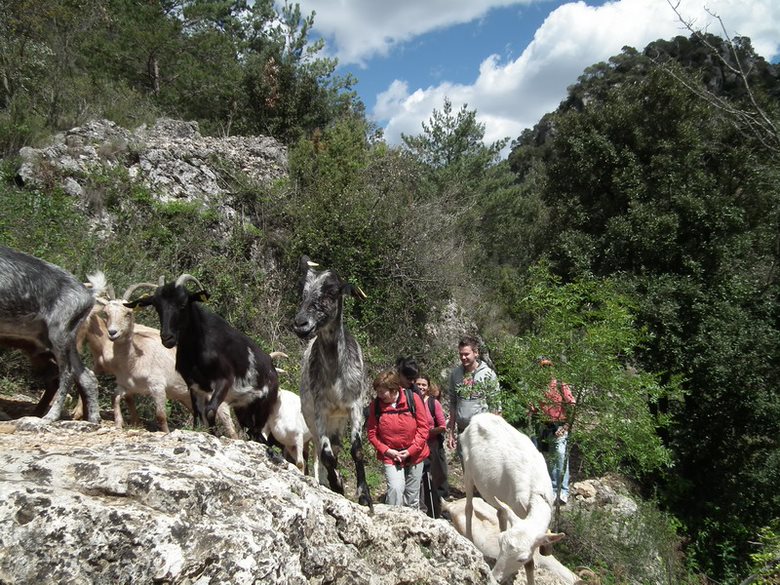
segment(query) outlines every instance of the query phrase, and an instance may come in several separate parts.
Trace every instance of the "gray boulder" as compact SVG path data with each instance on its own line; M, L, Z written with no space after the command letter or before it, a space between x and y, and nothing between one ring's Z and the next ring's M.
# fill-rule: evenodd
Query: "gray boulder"
M373 516L364 508L319 486L288 464L268 457L265 447L255 443L214 437L204 433L178 430L168 434L117 430L110 426L64 420L47 426L33 417L0 424L0 464L3 476L0 488L0 583L106 583L359 584L490 584L490 572L478 551L443 520L431 520L418 511L377 505Z

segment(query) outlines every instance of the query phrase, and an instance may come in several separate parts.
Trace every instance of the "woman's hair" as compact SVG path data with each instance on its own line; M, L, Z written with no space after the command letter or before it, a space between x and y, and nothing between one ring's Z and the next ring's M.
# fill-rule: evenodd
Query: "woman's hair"
M396 361L396 370L403 375L409 380L413 381L419 377L419 368L415 359L411 357L399 357Z
M424 374L420 374L416 376L413 381L415 381L418 379L423 379L427 381L430 387L431 381L431 380L429 376Z
M438 399L442 398L441 397L441 388L438 383L429 381L429 395Z
M400 387L400 379L398 373L393 370L386 370L377 375L373 382L373 386L375 393L379 388L384 388L392 390L398 390Z

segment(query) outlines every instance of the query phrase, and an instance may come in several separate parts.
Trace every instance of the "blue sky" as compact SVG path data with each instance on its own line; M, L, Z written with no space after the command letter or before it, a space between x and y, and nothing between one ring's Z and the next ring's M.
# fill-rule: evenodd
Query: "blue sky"
M304 14L316 11L313 35L326 39L326 54L339 58L340 72L351 72L359 81L356 88L373 120L384 129L389 144L400 144L400 133L419 134L422 123L449 98L456 110L466 103L486 128L486 141L517 137L523 129L533 126L544 113L554 110L586 67L616 54L626 45L641 49L655 39L689 34L667 0L630 0L565 2L560 0L298 0ZM759 54L776 63L780 54L780 0L680 0L675 2L681 15L697 29L724 36L749 36Z

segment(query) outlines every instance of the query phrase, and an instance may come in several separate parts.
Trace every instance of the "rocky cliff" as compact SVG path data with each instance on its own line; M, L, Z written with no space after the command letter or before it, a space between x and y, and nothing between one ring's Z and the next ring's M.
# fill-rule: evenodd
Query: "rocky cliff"
M143 185L160 201L180 200L218 202L229 190L225 179L243 176L257 184L266 184L287 175L287 149L273 138L261 136L223 137L205 137L200 134L197 123L160 118L152 127L142 126L132 131L121 127L108 120L97 120L56 135L48 146L38 149L27 147L20 150L21 165L17 174L19 182L31 186L59 186L72 195L84 199L89 177L119 171L125 171L129 179Z
M374 516L367 509L321 487L285 463L268 456L265 447L255 443L214 437L204 433L178 430L169 434L116 430L111 426L69 421L45 425L30 417L7 423L0 430L0 474L0 583L69 583L296 584L489 584L489 569L477 551L444 520L431 520L419 512L377 504Z

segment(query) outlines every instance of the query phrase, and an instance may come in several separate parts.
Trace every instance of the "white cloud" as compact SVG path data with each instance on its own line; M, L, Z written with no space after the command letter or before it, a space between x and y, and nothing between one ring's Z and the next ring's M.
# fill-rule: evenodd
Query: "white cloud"
M458 24L472 22L484 16L490 9L505 6L529 4L538 0L341 0L298 0L304 15L315 10L315 29L328 41L330 52L336 56L342 65L353 64L363 65L370 58L387 55L391 49L424 33Z
M617 0L593 7L581 1L564 4L552 11L519 57L504 63L498 55L486 55L474 77L473 84L455 84L446 81L426 88L409 88L407 82L398 78L376 97L372 117L385 123L385 137L390 144L399 144L401 133L418 134L434 109L441 109L445 97L449 97L455 110L466 104L477 111L479 120L486 125L486 142L507 136L515 139L523 129L534 125L544 113L554 110L586 67L616 54L626 45L641 49L654 40L689 34L665 0ZM480 18L492 7L519 3L508 0L399 0L392 2L341 0L336 11L331 0L305 0L300 3L305 11L321 8L314 20L318 31L334 40L336 53L342 61L360 63L428 31ZM780 3L776 0L705 0L688 0L681 0L680 13L697 28L722 36L721 25L711 15L720 15L730 37L740 35L749 36L757 53L770 60L780 55Z

